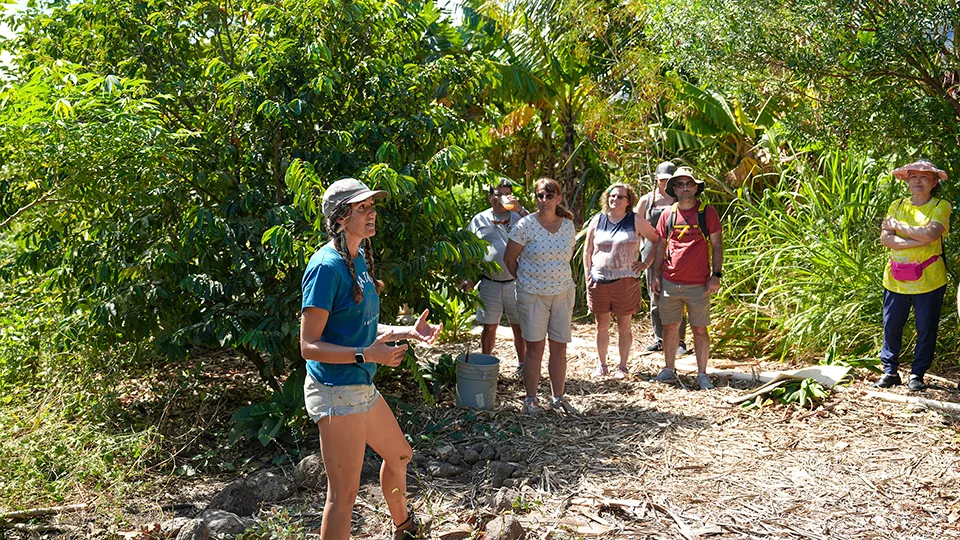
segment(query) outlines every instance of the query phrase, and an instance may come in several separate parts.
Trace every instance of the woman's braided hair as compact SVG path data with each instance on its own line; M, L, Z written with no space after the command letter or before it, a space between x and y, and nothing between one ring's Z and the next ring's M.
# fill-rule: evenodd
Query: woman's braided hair
M347 243L346 231L339 222L342 219L349 218L352 213L352 205L342 202L337 204L331 215L327 217L325 226L328 236L333 240L335 249L343 258L352 282L352 295L355 303L360 304L364 297L362 285L358 282L354 266L353 259L350 255ZM364 241L364 255L368 272L375 285L378 294L383 290L383 282L374 278L374 264L370 240L367 237Z

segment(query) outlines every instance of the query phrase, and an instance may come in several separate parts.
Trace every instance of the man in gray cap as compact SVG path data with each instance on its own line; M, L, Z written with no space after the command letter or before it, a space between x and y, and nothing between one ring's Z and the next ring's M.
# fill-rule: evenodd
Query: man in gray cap
M484 260L488 262L496 262L501 270L495 274L481 276L477 289L480 302L476 316L476 323L483 326L481 336L481 353L492 354L496 339L496 332L503 315L506 314L514 336L514 343L518 359L518 373L525 353L525 342L522 337L516 298L516 290L514 278L506 269L503 258L510 232L515 224L528 213L513 195L513 182L503 177L499 182L488 187L488 201L491 207L475 215L468 226L469 230L490 244ZM474 287L473 281L468 279L463 282L463 288L468 289Z
M709 355L709 337L707 331L710 321L710 295L719 291L723 258L721 226L716 208L704 205L696 198L704 191L704 182L696 178L692 169L681 166L667 182L666 192L679 202L661 215L656 228L660 238L654 252L654 279L651 285L654 293L660 293L660 306L663 329L665 367L653 381L664 382L675 380L675 348L679 340L679 331L682 315L686 311L694 338L694 347L698 366L697 384L704 390L714 388L706 372Z
M676 170L676 166L670 161L659 163L654 174L658 184L652 191L641 197L634 211L648 221L656 229L661 214L675 203L676 199L666 192L666 184ZM646 351L663 351L663 328L660 312L660 300L659 295L653 293L651 287L654 277L654 269L652 263L647 269L645 273L648 295L650 299L650 310L654 341L647 346ZM685 343L686 315L683 315L679 330L679 344L676 352L678 356L684 355L688 352ZM645 239L642 249L641 260L648 261L648 257L653 250L655 244Z

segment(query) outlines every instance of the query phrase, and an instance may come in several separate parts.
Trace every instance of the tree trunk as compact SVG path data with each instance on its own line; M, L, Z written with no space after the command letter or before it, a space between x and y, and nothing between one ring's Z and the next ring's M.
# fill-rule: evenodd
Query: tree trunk
M578 167L575 166L574 153L576 149L576 130L573 115L573 108L571 104L564 104L564 109L561 113L560 121L564 131L564 140L562 148L563 169L562 170L561 183L569 208L574 215L574 223L578 229L583 225L583 193L576 193L579 181Z
M273 390L279 393L282 393L282 388L270 369L267 369L264 361L261 355L256 351L244 346L237 348L241 353L256 366L261 377Z

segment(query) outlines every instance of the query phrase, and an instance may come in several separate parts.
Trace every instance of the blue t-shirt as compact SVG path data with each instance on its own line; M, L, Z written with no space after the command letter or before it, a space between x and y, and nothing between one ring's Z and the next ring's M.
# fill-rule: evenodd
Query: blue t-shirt
M356 278L363 288L364 297L360 304L353 302L352 283L344 258L329 244L319 249L309 260L302 281L302 309L313 307L325 309L330 313L321 337L322 342L351 347L366 347L372 345L377 337L379 313L379 299L374 282L369 275L362 249L353 261ZM377 365L373 362L345 364L337 364L307 360L307 371L315 380L329 386L340 386L358 384L372 384Z

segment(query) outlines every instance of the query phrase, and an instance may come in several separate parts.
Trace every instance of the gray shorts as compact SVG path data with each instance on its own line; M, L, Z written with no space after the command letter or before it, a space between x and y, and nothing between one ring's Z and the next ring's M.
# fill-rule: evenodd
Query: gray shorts
M675 284L661 277L661 290L659 307L661 322L666 325L681 323L685 306L690 326L705 327L710 326L710 298L706 291L706 285L687 285Z
M524 340L532 342L540 341L546 338L559 343L569 343L572 339L571 321L574 306L576 287L571 287L566 291L556 295L538 295L525 292L521 289L517 289L517 303L520 314L522 335Z
M517 307L516 288L516 281L498 282L485 279L481 279L477 287L478 295L481 301L476 314L476 324L499 324L503 314L505 313L510 324L520 324L520 318Z
M380 395L374 385L360 384L340 386L329 386L318 382L307 372L304 385L304 395L306 412L315 423L327 417L339 416L366 413L373 407Z

